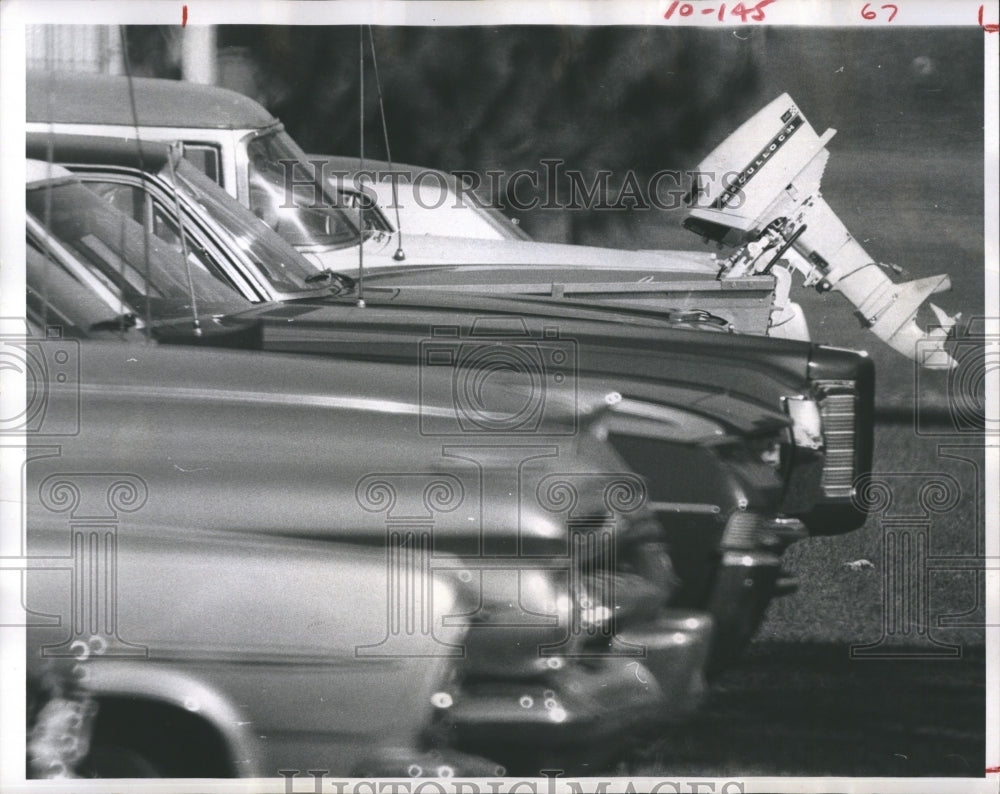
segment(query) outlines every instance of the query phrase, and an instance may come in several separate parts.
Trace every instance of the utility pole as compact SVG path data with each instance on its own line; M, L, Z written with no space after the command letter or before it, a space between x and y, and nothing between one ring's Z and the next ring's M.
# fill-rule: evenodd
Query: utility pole
M183 79L195 83L212 85L217 83L218 75L216 52L216 26L185 26L182 32L182 47L181 70Z

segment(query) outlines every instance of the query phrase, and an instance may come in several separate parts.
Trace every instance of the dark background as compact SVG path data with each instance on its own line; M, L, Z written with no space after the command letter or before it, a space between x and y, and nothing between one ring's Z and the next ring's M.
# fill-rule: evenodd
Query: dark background
M975 26L960 29L736 28L511 26L503 27L401 27L372 29L394 160L447 170L537 169L542 158L557 157L584 173L608 168L617 175L629 168L644 176L662 168L690 169L729 131L780 92L788 91L820 131L830 125L840 130L834 147L884 149L916 144L926 146L981 145L983 104L983 33ZM346 155L358 153L359 33L358 27L226 26L218 28L220 83L253 96L279 117L307 151ZM178 78L176 28L132 27L128 29L130 57L137 72ZM663 218L632 217L621 211L604 220L591 213L574 213L561 239L567 242L610 242L609 237L662 224ZM366 31L366 152L375 157L385 155L372 63ZM522 220L534 233L544 231L554 220L535 212Z

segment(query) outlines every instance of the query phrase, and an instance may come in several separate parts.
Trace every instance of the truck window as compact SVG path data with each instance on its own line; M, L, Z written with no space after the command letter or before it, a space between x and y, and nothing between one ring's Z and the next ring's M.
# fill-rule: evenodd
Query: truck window
M183 142L183 157L191 163L214 182L224 187L224 180L221 165L221 154L218 146L200 143Z

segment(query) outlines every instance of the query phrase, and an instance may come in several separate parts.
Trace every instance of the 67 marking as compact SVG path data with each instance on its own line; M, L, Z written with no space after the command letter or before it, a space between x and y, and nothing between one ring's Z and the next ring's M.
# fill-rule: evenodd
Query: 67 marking
M866 20L872 20L876 18L877 12L871 9L870 3L865 3L860 12L862 17ZM893 4L884 4L880 7L882 11L889 10L888 22L892 22L898 13L898 6Z

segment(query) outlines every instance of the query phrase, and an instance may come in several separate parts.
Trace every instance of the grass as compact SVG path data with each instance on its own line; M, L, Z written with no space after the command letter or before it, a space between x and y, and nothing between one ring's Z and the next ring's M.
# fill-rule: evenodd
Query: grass
M635 754L628 773L653 777L708 776L735 779L750 776L854 776L877 777L929 776L982 777L985 770L984 657L981 649L972 649L958 661L858 661L849 659L846 647L835 643L766 643L755 643L743 663L716 682L705 708L689 722L670 730Z
M860 643L877 641L881 635L885 616L882 597L886 587L885 537L887 532L927 533L930 556L938 558L946 556L975 557L982 546L982 449L975 446L977 439L967 439L970 449L951 449L962 439L918 436L911 425L894 423L877 426L874 477L891 485L895 502L886 510L871 515L863 528L845 535L808 539L792 546L785 555L786 566L797 574L802 585L797 593L772 603L759 636L763 639L781 641L834 642ZM974 572L931 571L928 578L929 606L927 613L935 640L965 646L982 644L982 629L942 628L937 625L944 616L974 610L982 605L981 578ZM955 505L941 513L921 509L918 494L921 487L932 481L942 481L950 488L957 488ZM913 615L905 624L913 631L897 639L905 644L922 643L916 632L918 617ZM847 563L867 559L873 567L848 568ZM956 460L953 455L966 456L972 460Z
M912 615L889 634L891 648L902 654L942 650L940 646L956 646L957 656L933 658L852 658L851 646L878 642L884 633L883 593L887 585L883 545L886 530L927 531L930 555L974 557L982 543L982 450L977 438L964 440L972 446L956 448L962 437L916 435L912 423L882 423L876 428L876 476L893 486L894 503L871 517L862 529L839 536L807 539L789 548L785 565L800 577L800 591L771 603L760 632L742 659L715 681L705 706L693 719L664 733L637 751L628 770L631 775L708 776L736 779L748 776L982 776L985 762L985 659L982 627L941 627L938 622L947 615L969 612L968 622L983 621L981 580L974 571L929 574L929 608L924 617L936 647L917 631L920 616ZM929 480L953 478L958 497L950 508L921 519L919 489ZM868 559L873 567L848 568L845 563Z

